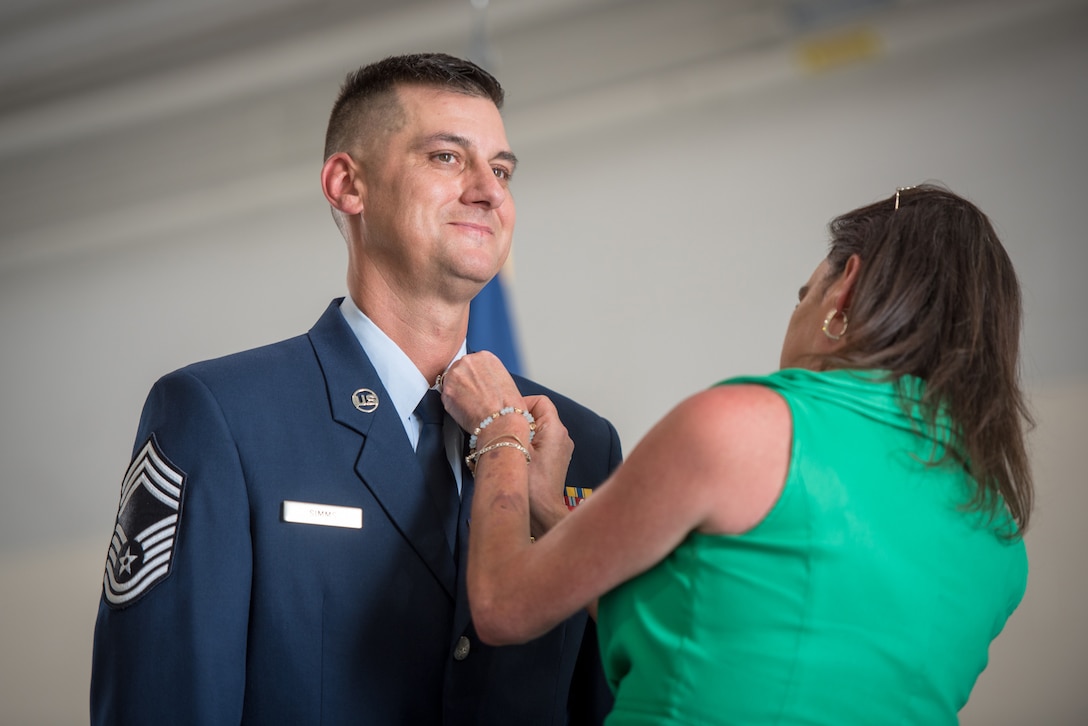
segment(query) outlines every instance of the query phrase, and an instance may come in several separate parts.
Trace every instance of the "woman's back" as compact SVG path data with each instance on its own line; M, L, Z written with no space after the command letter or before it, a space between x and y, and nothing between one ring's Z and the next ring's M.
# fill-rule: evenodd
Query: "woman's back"
M1023 595L1028 571L1022 541L1001 539L985 514L963 511L972 494L966 474L956 465L929 466L933 443L919 436L896 400L894 384L874 382L874 376L843 371L816 373L792 368L764 378L736 379L728 383L758 383L777 389L789 403L794 424L790 469L780 499L761 524L740 537L692 534L662 563L601 598L599 630L606 669L618 692L611 723L835 724L953 724L987 658L987 648Z

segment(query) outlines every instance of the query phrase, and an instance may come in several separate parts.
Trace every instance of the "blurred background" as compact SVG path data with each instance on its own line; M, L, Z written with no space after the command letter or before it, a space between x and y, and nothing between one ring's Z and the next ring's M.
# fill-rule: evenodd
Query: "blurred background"
M1020 273L1025 295L1024 379L1039 423L1031 436L1039 503L1027 542L1032 571L1025 600L991 650L991 663L962 714L963 724L1088 724L1088 626L1085 621L1088 482L1076 452L1088 443L1088 241L1083 227L1088 159L1088 3L1083 0L403 0L6 0L0 9L0 610L0 722L8 724L86 723L92 634L108 540L143 398L156 377L187 363L278 340L308 330L332 298L344 294L346 254L318 185L325 121L345 72L387 55L435 49L470 57L494 71L507 90L506 132L521 162L514 186L519 215L507 292L526 373L596 409L616 423L627 451L677 401L731 374L771 372L799 286L824 254L830 218L921 181L940 181L989 213Z

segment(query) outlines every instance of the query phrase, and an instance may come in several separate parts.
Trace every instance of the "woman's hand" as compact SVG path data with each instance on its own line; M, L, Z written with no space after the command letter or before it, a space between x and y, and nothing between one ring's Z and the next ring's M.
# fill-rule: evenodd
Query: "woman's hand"
M545 533L569 512L565 504L564 489L567 469L574 449L574 445L553 404L547 396L527 396L526 402L535 420L536 428L531 447L533 457L529 469L529 489L531 524L531 531L534 536L541 536Z
M529 493L532 535L540 537L568 513L564 498L564 484L574 445L552 402L546 396L531 396L523 398L512 378L497 357L485 350L462 357L443 375L442 390L443 404L454 419L466 432L473 433L482 421L506 407L513 407L530 413L534 419L535 431L530 442L527 419L521 415L509 414L495 418L479 436L478 447L504 435L514 436L531 450L532 461L529 467Z
M490 352L482 351L464 356L453 364L444 375L442 381L442 400L447 411L464 430L471 433L488 417L507 406L525 410L527 405L513 380L499 359ZM496 426L498 420L490 423Z

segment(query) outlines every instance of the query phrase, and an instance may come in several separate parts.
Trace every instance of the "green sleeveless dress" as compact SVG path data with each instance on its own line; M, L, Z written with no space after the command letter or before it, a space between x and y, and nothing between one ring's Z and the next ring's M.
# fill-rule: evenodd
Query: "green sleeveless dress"
M786 369L766 377L729 379L722 384L760 384L778 391L790 405L793 422L791 460L783 493L766 518L749 532L739 536L691 534L663 562L600 598L598 631L605 670L617 698L608 726L684 724L796 724L825 725L955 724L977 678L987 664L988 648L1020 601L1027 585L1027 556L1021 539L1001 539L996 531L1016 531L1008 517L996 522L962 507L970 498L969 480L959 466L930 466L935 440L921 437L899 404L894 383L879 382L875 373Z

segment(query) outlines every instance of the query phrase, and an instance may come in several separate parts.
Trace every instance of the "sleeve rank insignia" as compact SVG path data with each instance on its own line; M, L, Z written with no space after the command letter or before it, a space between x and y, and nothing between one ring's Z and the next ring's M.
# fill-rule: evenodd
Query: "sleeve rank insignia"
M116 525L109 549L104 578L104 596L111 606L120 608L130 606L170 573L180 515L185 474L173 465L159 449L153 434L135 456L123 479Z
M568 509L573 510L582 501L589 498L593 492L593 488L566 486L565 489L565 499Z

